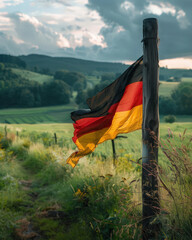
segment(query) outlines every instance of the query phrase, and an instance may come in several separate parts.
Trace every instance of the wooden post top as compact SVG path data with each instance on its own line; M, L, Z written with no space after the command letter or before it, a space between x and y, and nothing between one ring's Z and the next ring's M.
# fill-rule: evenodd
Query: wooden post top
M158 37L158 22L156 18L146 18L148 19L144 19L143 22L143 34L144 40L148 38L153 38L157 39Z

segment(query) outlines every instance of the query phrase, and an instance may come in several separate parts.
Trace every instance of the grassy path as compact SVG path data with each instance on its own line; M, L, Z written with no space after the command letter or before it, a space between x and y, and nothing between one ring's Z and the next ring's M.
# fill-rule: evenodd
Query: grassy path
M23 177L20 181L19 179L20 189L23 194L24 199L27 199L27 204L24 204L22 208L22 216L17 220L15 230L13 235L13 239L24 240L22 239L28 240L26 239L40 240L49 239L60 240L64 239L64 230L70 223L70 217L66 214L65 214L60 205L56 202L50 206L46 199L39 197L39 193L44 191L47 186L42 187L38 185L38 179L36 174L32 173L29 169L22 166L22 162L18 161L20 168L23 173Z

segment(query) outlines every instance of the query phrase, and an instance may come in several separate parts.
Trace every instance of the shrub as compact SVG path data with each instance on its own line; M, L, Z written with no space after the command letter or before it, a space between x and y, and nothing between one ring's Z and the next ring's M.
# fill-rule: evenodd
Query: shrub
M168 123L172 123L176 121L176 117L173 115L168 115L164 117L164 121Z
M12 140L8 138L2 138L0 141L0 145L2 149L6 149L9 148L12 142Z

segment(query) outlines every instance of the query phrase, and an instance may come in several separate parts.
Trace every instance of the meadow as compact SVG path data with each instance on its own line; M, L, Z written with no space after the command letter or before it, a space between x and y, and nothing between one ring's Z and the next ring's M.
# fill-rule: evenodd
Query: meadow
M31 81L36 81L40 83L42 83L46 82L51 81L53 80L53 76L46 75L34 72L28 70L15 68L11 68L11 71L16 74L22 77L23 78L24 78Z
M70 115L71 111L73 111L78 108L75 104L71 103L72 104L69 104L57 106L33 108L24 108L4 109L0 110L0 123L16 124L29 123L27 124L46 123L63 122L68 123L66 122L71 122Z
M73 124L58 124L7 124L5 129L5 124L0 124L0 161L1 165L0 176L0 210L1 214L0 229L0 239L12 240L17 239L52 239L56 240L71 239L83 240L102 239L124 240L141 238L141 224L142 220L141 207L141 130L126 134L127 138L120 138L115 140L116 151L118 156L115 169L113 163L111 140L105 142L97 147L94 153L80 160L79 164L74 169L66 163L66 159L76 148L71 139L73 132ZM162 224L158 239L192 239L192 217L191 213L192 207L191 190L192 184L191 171L192 144L191 140L192 124L184 121L170 124L166 123L160 123L159 172L159 179L161 202L161 212L153 221ZM53 137L56 132L58 139L57 145Z

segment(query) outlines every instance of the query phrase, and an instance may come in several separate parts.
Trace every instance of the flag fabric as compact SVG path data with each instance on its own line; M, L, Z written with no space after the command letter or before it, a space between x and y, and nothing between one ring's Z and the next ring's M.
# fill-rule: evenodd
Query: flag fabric
M141 129L142 125L142 101L143 83L142 79L143 63L143 57L140 57L137 61L130 66L124 73L111 84L91 98L86 101L90 109L88 110L78 110L71 113L71 117L74 122L74 137L72 138L78 149L78 151L73 153L67 160L67 163L74 167L75 167L80 158L94 151L97 145L107 140L115 139L118 134L126 133Z

